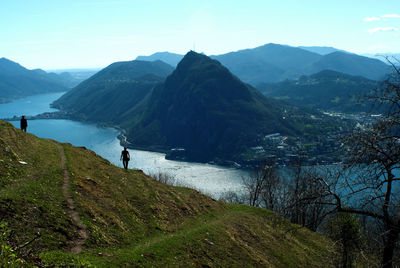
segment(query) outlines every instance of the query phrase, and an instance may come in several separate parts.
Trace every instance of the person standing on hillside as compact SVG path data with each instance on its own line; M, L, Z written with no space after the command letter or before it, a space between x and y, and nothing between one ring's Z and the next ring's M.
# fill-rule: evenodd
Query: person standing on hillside
M125 169L128 169L128 164L130 159L130 155L129 152L125 146L124 149L121 153L120 161L121 160L123 161L123 165Z
M26 132L27 132L27 128L28 124L26 119L24 115L22 115L22 117L20 121L20 125L21 129L22 130Z

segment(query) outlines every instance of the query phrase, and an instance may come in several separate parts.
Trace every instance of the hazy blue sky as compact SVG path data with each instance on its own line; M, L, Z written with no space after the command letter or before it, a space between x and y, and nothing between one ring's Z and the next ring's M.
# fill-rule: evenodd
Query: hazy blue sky
M400 0L185 0L11 0L0 0L0 57L5 57L18 62L28 68L47 68L102 67L116 61L131 60L140 55L147 55L160 51L184 53L191 49L208 54L218 54L270 43L286 44L294 46L305 45L331 46L357 53L400 52Z

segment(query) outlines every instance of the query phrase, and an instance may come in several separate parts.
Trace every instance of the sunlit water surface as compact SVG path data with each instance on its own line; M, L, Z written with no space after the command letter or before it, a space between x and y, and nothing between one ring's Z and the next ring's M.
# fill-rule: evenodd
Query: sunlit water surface
M130 168L139 169L143 170L146 174L163 173L167 173L173 177L176 184L190 187L217 198L226 191L239 191L243 188L242 181L242 177L248 175L246 171L206 164L194 163L166 160L164 154L152 152L136 150L129 150L131 155ZM94 151L99 155L116 165L122 167L122 163L119 161L122 148L117 137L119 133L116 129L100 127L96 125L69 120L60 120L50 119L48 120L29 120L28 125L28 132L32 133L40 137L53 139L62 142L67 142L77 146L83 146ZM10 118L14 116L27 115L35 115L39 113L57 111L49 107L50 103L59 98L63 93L53 93L33 96L17 100L13 102L5 104L0 104L0 118ZM11 121L14 126L19 127L19 121Z

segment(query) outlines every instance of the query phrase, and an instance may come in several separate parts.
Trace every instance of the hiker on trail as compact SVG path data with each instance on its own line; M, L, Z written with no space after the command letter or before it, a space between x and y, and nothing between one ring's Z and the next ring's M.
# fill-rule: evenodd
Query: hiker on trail
M22 117L20 121L20 125L21 129L22 130L26 132L27 130L27 128L28 124L26 119L24 115L22 115Z
M123 161L123 165L125 169L128 169L128 163L130 159L130 155L126 147L124 147L124 149L121 153L120 161L121 160Z

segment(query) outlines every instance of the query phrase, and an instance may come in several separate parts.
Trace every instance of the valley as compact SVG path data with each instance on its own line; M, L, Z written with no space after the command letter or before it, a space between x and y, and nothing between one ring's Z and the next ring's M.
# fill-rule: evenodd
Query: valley
M50 108L50 104L55 100L59 98L61 94L38 95L16 100L6 104L0 104L0 119L7 118L24 113L27 117L29 121L28 132L42 138L51 139L63 142L70 143L75 146L82 147L92 150L118 167L122 167L122 163L120 160L120 155L123 148L118 137L120 133L117 129L107 127L103 127L93 124L75 121L64 118L31 119L36 114L46 112L55 113L56 109ZM165 159L166 154L140 150L130 150L132 158L130 168L142 170L147 174L167 174L172 177L171 183L196 189L215 198L219 198L223 194L229 191L240 192L243 187L242 182L242 177L248 175L248 171L238 169L207 164L179 161L173 161ZM19 128L19 115L14 121L10 121L15 127Z
M187 161L208 162L225 165L239 165L245 167L256 167L267 157L275 157L280 164L287 164L292 156L303 150L315 157L312 163L329 163L338 161L332 153L337 151L331 140L338 135L339 126L345 126L342 122L321 113L289 105L283 102L265 98L255 89L243 83L216 61L194 52L189 52L170 76L164 81L153 76L136 77L130 91L123 80L107 80L105 74L115 71L115 75L122 71L112 69L112 65L99 73L87 81L58 100L54 102L53 106L68 114L71 118L91 122L108 124L123 129L130 148L167 152L167 158ZM270 143L263 138L274 133L280 133L288 143L278 144ZM128 72L135 72L144 62L139 62ZM101 83L106 90L98 91L97 83ZM124 100L130 103L129 108L125 108ZM89 94L96 94L93 100ZM323 138L330 135L330 141ZM157 75L155 68L152 74ZM263 147L260 150L251 149Z
M142 1L120 0L1 1L0 33L0 267L165 267L212 268L217 267L324 268L399 268L400 264L400 0L370 1L260 1L198 0Z
M0 171L6 175L1 177L0 200L0 211L3 219L12 230L11 245L20 244L32 240L32 246L20 251L29 265L49 266L53 265L74 266L94 265L100 267L141 265L139 266L189 265L200 266L205 264L227 266L259 265L263 266L271 264L277 267L297 266L306 267L317 267L319 263L329 263L331 242L321 235L291 224L286 220L268 210L240 205L228 204L200 194L196 191L187 188L170 186L158 182L137 170L126 171L113 165L90 150L35 137L17 130L9 123L0 120ZM82 252L77 255L68 253L71 248L71 242L79 239L79 226L72 221L67 212L68 207L62 189L66 169L70 175L71 196L76 207L77 215L86 227L87 237L82 247ZM65 153L66 165L61 165L60 151ZM26 161L27 165L22 165L19 161Z
M358 177L352 173L340 173L359 156L348 151L358 149L343 143L343 138L362 133L384 119L380 112L387 113L389 106L383 105L372 114L373 102L358 103L361 95L370 93L389 82L373 80L352 73L368 76L359 65L374 65L383 72L382 64L351 54L353 67L341 65L343 73L336 70L323 70L316 73L303 75L294 79L272 82L264 77L257 88L241 81L240 70L231 66L227 68L214 58L190 50L174 67L159 60L153 61L138 60L113 63L66 92L38 95L0 105L0 117L9 119L15 125L0 121L0 144L3 148L0 169L2 173L0 194L3 200L9 200L9 206L0 205L6 223L0 226L6 234L10 223L14 237L5 240L18 250L24 261L38 265L94 265L102 267L128 265L234 265L268 266L281 267L318 267L320 263L333 264L331 233L323 229L332 219L328 210L338 200L336 211L358 211L341 205L341 197L352 200L358 194L339 187L332 191L326 179L353 181ZM276 53L291 53L299 49L268 43L261 47L227 55L221 58L238 61L230 64L243 65L242 54L248 59L252 53L271 49ZM334 62L349 61L347 53L327 48L327 53L315 58L314 66L321 65L331 67ZM123 145L129 147L133 157L129 170L122 170L118 159ZM17 130L19 117L23 112L29 120L28 131L46 139L41 139ZM37 246L25 252L17 247L24 240L29 240ZM48 220L56 216L56 226L48 225L39 219L43 213ZM180 55L155 53L166 60L176 61ZM301 48L300 58L322 50ZM38 196L42 191L53 191L46 201ZM20 227L31 219L34 228L24 230ZM25 207L30 202L33 206L28 214L20 209L20 204ZM352 171L362 173L378 166L369 166ZM358 257L359 263L374 263L373 256L363 260ZM396 164L386 173L397 177ZM237 252L241 257L226 257L226 252ZM330 238L306 229L317 231L320 227ZM47 189L50 177L58 182ZM379 197L365 202L378 204ZM19 198L14 194L22 191L25 197ZM280 66L291 63L285 57ZM52 243L52 237L58 242L58 248ZM365 199L369 197L360 193L358 197ZM347 206L359 205L352 201ZM271 249L271 242L278 248ZM12 187L18 181L19 188Z

